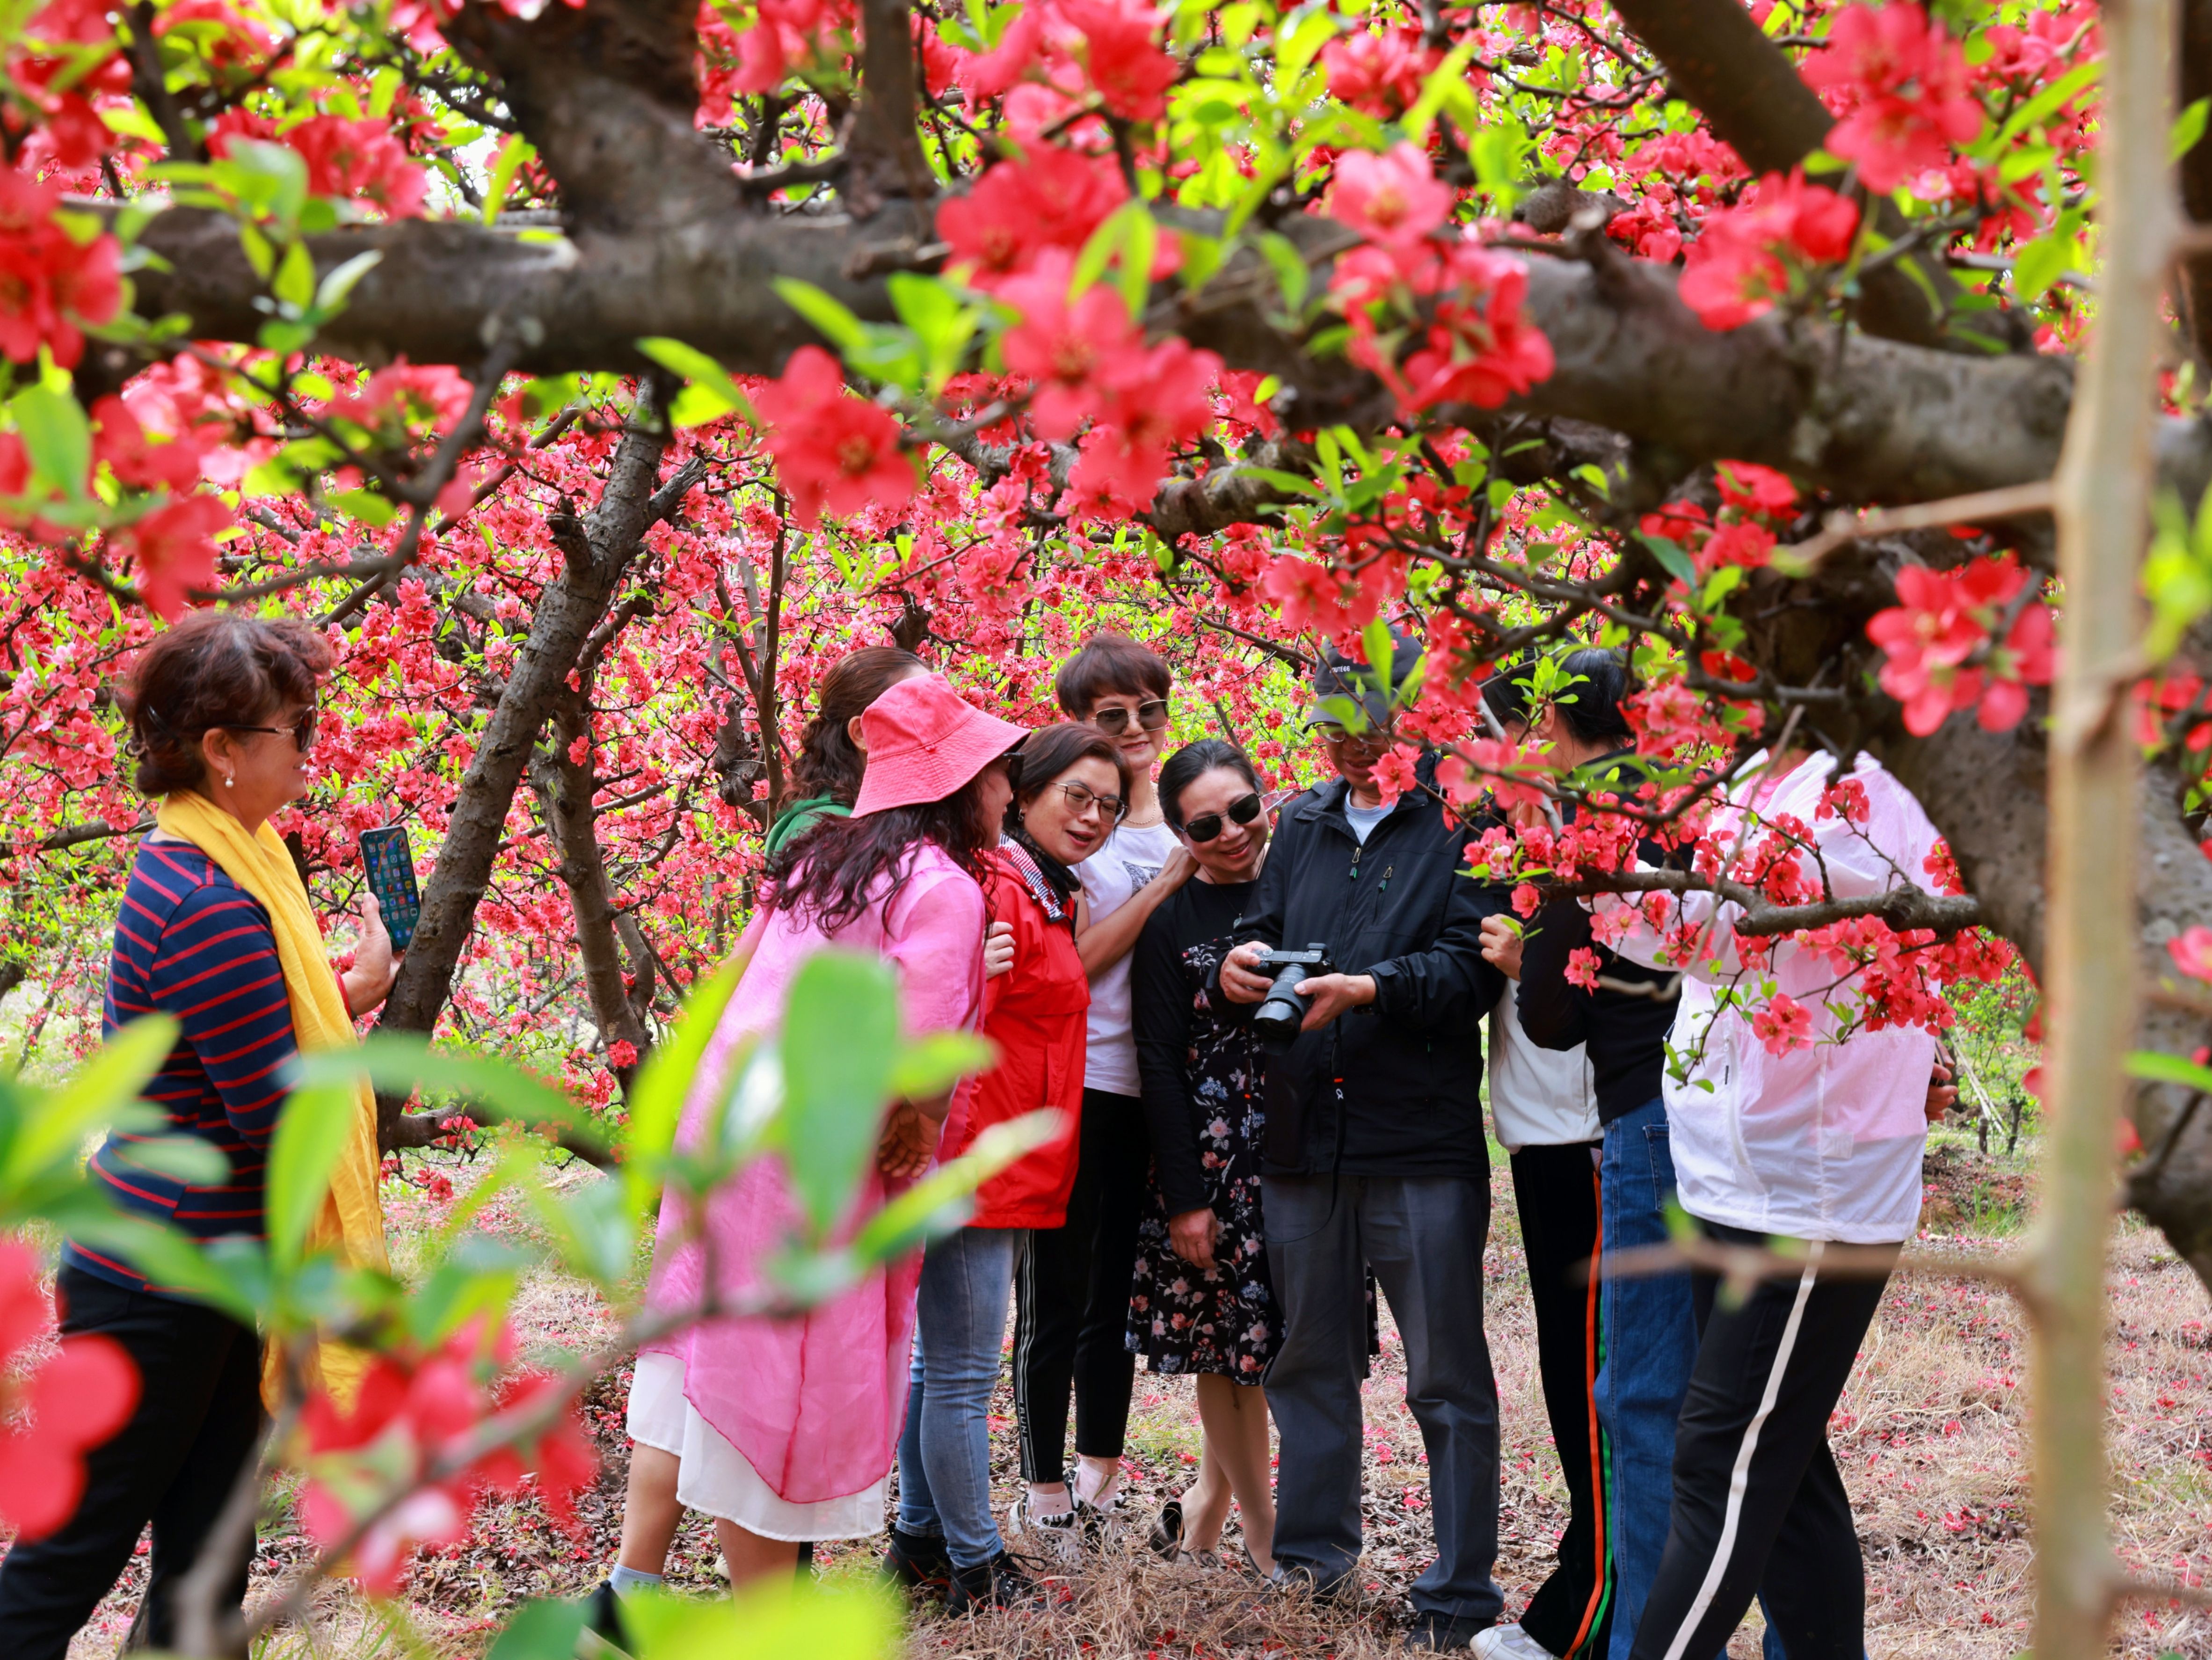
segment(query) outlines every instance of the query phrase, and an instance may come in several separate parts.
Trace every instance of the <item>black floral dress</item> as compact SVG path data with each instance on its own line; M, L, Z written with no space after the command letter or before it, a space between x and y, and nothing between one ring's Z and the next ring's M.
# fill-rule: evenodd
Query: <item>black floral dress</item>
M1216 1010L1205 986L1230 946L1236 921L1257 885L1216 885L1193 879L1152 915L1133 955L1133 1017L1154 1164L1138 1236L1127 1341L1159 1374L1217 1372L1256 1384L1279 1344L1281 1323L1270 1279L1261 1225L1260 1158L1264 1127L1259 1058L1246 1011ZM1202 1272L1175 1254L1170 1243L1169 1217L1210 1207L1219 1220L1215 1269Z

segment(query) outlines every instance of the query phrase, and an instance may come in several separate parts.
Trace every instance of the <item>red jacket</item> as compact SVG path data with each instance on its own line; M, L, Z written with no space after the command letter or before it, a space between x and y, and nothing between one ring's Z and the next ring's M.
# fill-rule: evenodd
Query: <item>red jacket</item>
M1063 1225L1077 1168L1090 988L1073 937L1074 898L1056 902L1061 919L1050 919L1036 888L1004 849L988 854L984 887L989 920L1012 924L1015 952L1012 970L985 983L981 1031L999 1047L999 1061L991 1070L962 1083L951 1107L941 1157L962 1154L981 1130L1044 1107L1059 1108L1066 1117L1064 1134L990 1178L978 1191L972 1225L995 1228L1054 1228Z

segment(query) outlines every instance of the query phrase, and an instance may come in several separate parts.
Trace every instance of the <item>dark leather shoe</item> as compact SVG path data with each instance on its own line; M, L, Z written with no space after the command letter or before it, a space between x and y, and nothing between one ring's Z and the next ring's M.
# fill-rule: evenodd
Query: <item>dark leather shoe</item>
M1407 1649L1432 1651L1469 1650L1477 1633L1489 1628L1494 1622L1490 1620L1449 1614L1434 1611L1418 1612L1405 1639Z
M1013 1608L1034 1605L1043 1601L1045 1590L1004 1550L986 1563L971 1567L953 1566L949 1611L957 1614L983 1608Z

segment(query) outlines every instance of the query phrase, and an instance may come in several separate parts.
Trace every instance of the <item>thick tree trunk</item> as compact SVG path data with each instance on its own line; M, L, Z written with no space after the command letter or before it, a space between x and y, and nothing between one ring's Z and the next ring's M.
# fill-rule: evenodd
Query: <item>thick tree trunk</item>
M555 536L566 557L566 569L543 592L531 629L463 781L434 871L423 895L422 919L379 1025L428 1035L447 1003L477 909L487 889L514 800L542 727L568 690L567 682L594 629L601 623L647 529L672 510L704 470L690 462L657 490L658 467L667 442L658 398L647 392L618 445L600 502L583 520L556 521ZM386 1146L423 1144L437 1133L434 1125L404 1124L404 1100L380 1098L380 1132Z

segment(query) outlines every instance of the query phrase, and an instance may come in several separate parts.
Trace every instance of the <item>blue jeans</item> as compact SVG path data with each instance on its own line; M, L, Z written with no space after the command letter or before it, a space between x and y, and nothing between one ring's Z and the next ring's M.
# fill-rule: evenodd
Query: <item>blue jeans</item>
M992 1511L988 1405L1000 1365L1017 1251L1025 1237L1021 1230L965 1227L929 1244L920 1279L909 1400L899 1450L899 1529L904 1533L942 1538L956 1567L974 1567L994 1560L1004 1548Z
M1609 1499L1615 1581L1609 1660L1626 1660L1668 1535L1675 1428L1699 1345L1689 1273L1686 1271L1606 1280L1601 1295L1602 1358L1595 1390L1597 1414L1610 1440ZM1668 1241L1665 1208L1675 1185L1664 1101L1655 1100L1604 1126L1601 1168L1601 1224L1603 1256Z

